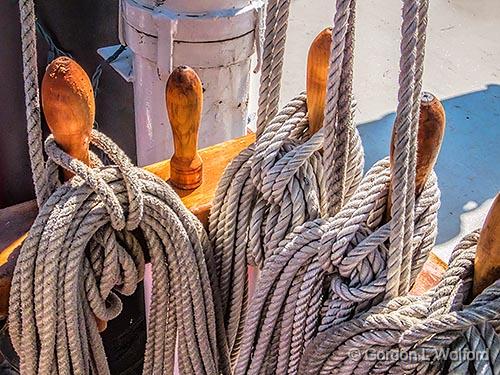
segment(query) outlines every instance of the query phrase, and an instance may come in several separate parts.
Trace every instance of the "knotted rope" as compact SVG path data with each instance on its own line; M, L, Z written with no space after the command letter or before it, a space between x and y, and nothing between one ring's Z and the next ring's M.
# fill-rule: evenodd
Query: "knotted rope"
M224 365L225 348L223 334L218 337L216 321L222 322L220 312L213 302L216 297L209 274L214 274L214 264L204 260L213 258L207 236L198 220L187 211L174 191L163 181L139 168L135 168L121 150L102 134L93 131L91 142L104 152L117 166L90 168L61 151L50 136L46 143L46 151L51 161L76 174L74 178L57 188L43 206L22 248L13 278L10 302L9 325L13 344L20 357L22 374L68 373L83 374L105 374L109 373L102 343L94 317L107 321L117 316L121 310L121 303L116 294L130 295L143 276L145 253L150 257L153 271L153 294L144 369L144 373L173 373L176 340L178 345L179 367L183 373L209 374L228 373L226 368L219 368L219 359Z
M20 369L23 374L110 374L95 318L106 321L120 314L121 303L116 293L128 295L134 292L137 283L142 280L145 256L150 258L153 271L153 292L143 374L172 374L176 360L183 374L229 374L229 358L210 243L199 221L185 208L177 195L165 182L141 169L134 167L124 153L107 137L94 130L90 141L116 165L104 167L95 154L90 153L92 168L73 158L58 148L52 136L46 140L45 150L49 158L45 163L42 147L36 54L34 0L21 0L20 4L29 147L39 210L39 214L21 250L13 277L9 307L9 329L13 344L20 357ZM74 173L75 177L61 185L58 179L59 166Z
M328 219L319 219L307 222L293 230L266 261L250 307L242 341L240 357L236 366L236 374L294 374L298 372L301 358L310 341L320 332L346 321L397 293L404 293L413 283L435 241L437 230L437 212L439 205L439 192L435 175L431 175L421 195L415 200L415 161L418 118L418 97L415 91L421 88L423 53L427 6L425 0L418 4L414 1L404 1L402 50L399 103L395 126L394 163L392 170L388 159L376 163L363 179L356 191L339 211ZM340 88L346 80L342 80L329 91L327 108L334 108L325 118L337 118L337 122L325 122L326 141L330 137L333 147L324 149L324 173L333 173L335 168L327 168L329 158L340 159L345 141L339 124L351 121L348 110L340 110L341 97L348 103L350 92ZM348 58L334 48L341 46L349 36L349 22L354 21L354 0L338 0L334 24L334 35L338 36L338 43L334 41L330 67L330 76L343 78L338 66ZM347 174L336 172L337 180L333 177L326 178L330 187L325 190L336 199L328 199L329 209L333 211L342 205L342 191L346 191L342 179ZM388 224L383 222L390 188L392 199L392 219ZM336 131L328 132L328 127L333 125Z
M486 289L468 305L467 299L472 290L472 278L476 248L479 237L479 231L475 231L462 239L453 251L449 267L440 283L433 289L422 296L404 296L382 304L373 308L358 318L329 329L317 335L309 346L301 364L300 374L366 374L370 373L385 374L496 374L500 372L500 280Z
M214 250L229 343L233 350L233 359L236 357L244 321L248 295L247 274L247 265L253 265L262 268L265 261L278 245L294 227L322 216L325 211L321 208L326 205L321 150L323 143L321 131L309 139L306 133L308 123L306 113L305 94L291 100L268 126L259 140L235 158L226 169L219 183L211 213L209 231ZM359 136L357 132L351 143L348 162L347 198L353 193L359 182L363 165L363 155Z
M357 314L382 301L384 297L388 274L387 270L388 250L386 243L390 235L390 224L381 225L386 208L390 177L389 161L385 159L377 163L363 179L358 189L341 211L331 219L308 222L294 230L267 261L261 275L249 311L236 374L254 374L266 368L278 374L287 373L296 373L302 353L316 333L350 319ZM413 239L414 257L411 261L411 284L414 281L434 243L437 232L437 210L439 206L439 195L435 175L432 175L422 193L416 201L415 232Z
M341 66L336 68L343 80L340 106L343 117L336 129L322 130L311 136L308 127L306 96L301 94L294 98L270 121L277 107L283 50L289 1L270 1L268 5L267 25L261 85L257 141L234 159L226 169L217 188L210 218L209 234L214 250L229 346L233 364L237 356L246 314L248 295L247 265L263 267L266 260L293 229L303 223L326 215L329 203L326 194L324 165L341 165L333 172L329 172L328 176L338 181L337 188L343 202L353 194L361 178L364 160L360 137L354 125L352 113L352 74L354 34L353 21L349 27L347 41L339 47L334 47L333 61L340 61ZM342 132L346 137L339 143L343 156L324 161L323 150L332 147L323 143L325 131ZM326 108L327 120L335 122L337 117L331 115L332 108ZM331 85L328 91L339 90L339 86ZM329 79L334 80L338 77L331 74ZM275 99L269 99L270 94L276 95ZM342 57L346 49L346 58Z

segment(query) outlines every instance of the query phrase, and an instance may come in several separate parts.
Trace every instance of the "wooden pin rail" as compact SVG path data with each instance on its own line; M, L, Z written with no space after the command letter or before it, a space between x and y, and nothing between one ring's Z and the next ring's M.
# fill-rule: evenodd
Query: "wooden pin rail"
M181 157L159 162L143 168L171 183L186 207L192 211L206 227L211 206L217 185L225 168L234 157L255 141L255 135L251 134L200 150L196 153L197 135L199 120L198 114L192 119L183 118L186 111L201 111L200 85L194 77L184 81L181 73L190 75L191 71L183 66L176 72L182 76L169 80L170 87L166 88L167 109L173 127L174 141L176 140L176 154ZM0 211L0 318L5 318L8 311L8 299L11 277L17 257L19 248L36 216L37 210L35 202L29 202ZM308 98L307 98L310 123L310 134L315 132L322 127L328 69L328 61L331 44L331 29L325 29L317 37L311 46L308 57L307 82ZM194 172L194 183L190 186L191 181L183 180L183 173L171 172L175 170ZM430 265L438 270L444 270L444 264L436 257L430 257ZM434 286L439 272L434 271L429 282ZM203 159L203 167L198 168L198 163ZM77 154L71 154L81 160L85 159ZM179 87L189 88L187 92L183 92ZM197 185L200 180L204 182L195 188L190 188ZM56 137L57 142L64 146L64 140L60 142ZM189 151L185 152L186 144ZM423 269L429 269L427 265ZM426 290L428 285L424 283Z

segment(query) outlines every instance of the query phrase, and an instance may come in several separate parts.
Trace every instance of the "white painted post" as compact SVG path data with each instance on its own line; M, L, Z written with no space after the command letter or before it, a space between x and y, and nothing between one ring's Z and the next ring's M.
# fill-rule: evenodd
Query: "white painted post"
M137 153L138 162L140 166L170 158L173 151L171 131L166 114L164 92L167 78L173 68L180 65L187 65L195 69L202 81L204 89L204 105L199 143L201 148L246 134L251 56L254 52L258 13L263 4L261 0L165 0L160 6L155 0L122 0L120 34L122 43L127 45L133 52L133 74Z

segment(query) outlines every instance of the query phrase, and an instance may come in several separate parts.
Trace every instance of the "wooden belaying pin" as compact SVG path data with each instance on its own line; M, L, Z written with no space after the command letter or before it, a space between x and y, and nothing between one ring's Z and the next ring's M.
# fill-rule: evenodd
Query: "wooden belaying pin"
M41 89L41 98L44 116L57 144L68 154L88 165L89 161L89 150L90 136L93 126L95 114L95 104L92 86L90 80L84 70L73 60L67 57L59 57L50 63L43 78ZM69 171L63 170L65 180L69 179L74 175Z
M186 66L181 66L174 69L169 78L166 87L166 105L169 118L172 129L174 145L174 153L171 159L170 167L171 165L170 181L175 187L185 190L195 189L202 184L202 160L197 150L198 142L198 134L201 121L201 116L203 101L202 88L202 84L198 76L194 70Z
M95 115L95 103L91 81L81 66L73 60L67 57L59 57L51 62L47 68L42 81L41 92L41 98L44 116L57 144L68 154L88 165L90 164L89 153L90 136L93 126ZM103 332L107 326L107 322L96 317L96 321L99 332ZM64 181L73 177L73 173L63 169Z
M332 40L332 28L330 27L320 32L313 41L309 49L307 62L306 85L307 102L309 125L308 131L311 136L318 131L323 125L328 76L329 64Z
M440 101L432 94L427 92L423 92L421 98L419 123L417 141L417 154L415 184L415 194L417 197L421 194L437 160L444 135L446 122L446 118L444 109ZM394 165L394 128L391 139L390 154L390 158L391 170ZM389 189L388 202L385 215L387 220L390 218L391 204L391 192Z
M419 123L417 143L416 178L415 179L415 192L416 196L420 195L424 189L426 183L436 163L440 150L445 131L446 119L444 108L439 100L432 94L424 91L421 98Z
M480 294L481 292L500 278L500 192L496 197L489 211L482 228L477 246L474 264L473 286L472 297L474 298Z

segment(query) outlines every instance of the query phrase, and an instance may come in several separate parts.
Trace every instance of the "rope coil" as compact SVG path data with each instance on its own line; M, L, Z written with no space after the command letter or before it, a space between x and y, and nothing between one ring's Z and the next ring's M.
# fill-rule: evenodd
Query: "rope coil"
M246 314L247 294L247 264L262 268L266 260L293 229L303 223L324 216L325 193L321 150L323 146L322 130L310 137L307 132L308 125L306 111L305 95L302 94L290 101L270 123L256 143L236 157L225 170L217 189L210 218L209 234L214 248L224 311L226 315L226 325L230 346L233 342L233 360L236 356ZM347 197L353 194L361 178L363 163L363 155L359 135L356 131L350 146L348 164Z
M351 197L346 197L346 172L352 128L352 114L346 109L352 107L352 61L355 9L355 0L338 0L334 17L333 38L325 113L323 170L325 182L327 220L318 219L305 222L293 230L266 261L248 315L235 374L294 374L298 372L301 359L307 347L318 333L347 321L386 299L405 293L413 283L435 241L439 195L435 174L429 178L422 194L415 200L416 140L419 117L419 102L422 76L427 5L425 1L404 1L401 48L401 64L399 102L394 130L394 146L391 161L383 160L374 165L361 182ZM384 216L390 203L391 221L384 224Z
M295 97L278 112L278 105L288 16L290 0L268 2L257 125L257 141L233 160L219 182L210 216L209 235L214 248L229 346L231 351L231 364L235 363L239 350L247 309L248 291L247 264L261 268L294 228L306 222L325 216L329 212L338 212L340 204L331 205L330 200L342 203L354 193L361 179L364 161L360 137L353 122L352 77L354 36L354 14L348 18L350 23L344 35L345 43L336 44L339 38L335 32L331 48L339 55L341 66L336 68L341 78L340 107L325 109L326 118L325 129L314 133L309 127L305 93ZM339 89L336 75L330 73L328 93ZM327 187L328 177L337 181L335 192L331 193ZM333 147L340 147L338 152L326 159L327 151ZM338 108L341 116L338 125L336 114L332 114ZM340 142L330 134L342 134ZM338 61L332 56L329 61Z
M9 328L14 346L20 357L22 374L37 374L44 373L105 374L109 373L102 343L94 316L105 321L115 318L121 312L121 303L116 294L130 295L143 276L145 251L151 259L153 271L153 294L145 361L144 373L173 373L175 346L178 341L179 367L183 373L209 374L228 373L220 308L213 278L215 273L209 241L200 223L184 206L174 191L163 181L139 168L134 167L120 149L101 133L92 131L92 143L104 152L117 166L90 168L61 151L50 137L46 143L46 149L51 161L75 173L75 177L58 188L41 208L39 214L21 251L12 283L9 317ZM141 237L134 229L141 229L145 243Z
M277 374L286 373L296 373L301 356L311 340L317 333L351 319L357 314L381 302L384 297L387 280L388 241L390 233L390 224L381 225L386 208L390 177L389 161L385 159L379 162L366 174L355 193L337 215L327 220L317 219L296 228L268 259L261 274L249 311L236 374L257 374L265 368ZM434 244L437 233L437 211L439 207L439 192L436 182L436 176L432 175L416 202L414 249L411 264L413 283Z

